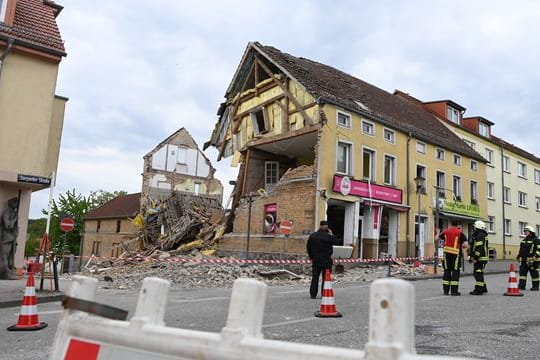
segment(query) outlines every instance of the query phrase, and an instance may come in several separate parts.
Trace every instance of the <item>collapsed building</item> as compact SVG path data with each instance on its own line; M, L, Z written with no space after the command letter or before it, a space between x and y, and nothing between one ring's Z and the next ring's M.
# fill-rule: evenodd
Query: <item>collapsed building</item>
M254 42L249 43L218 110L218 120L210 138L204 147L213 146L219 151L218 161L228 157L239 170L232 195L231 211L228 221L230 231L220 240L219 253L243 252L257 256L270 253L288 256L305 255L305 245L308 235L317 228L320 220L326 219L341 244L353 246L353 257L369 258L390 256L429 255L436 249L428 228L445 226L454 215L467 224L485 215L485 185L485 159L447 128L432 114L404 97L390 93L324 64L284 53L273 47ZM440 168L450 168L463 184L469 180L472 187L463 190L463 199L467 194L471 199L467 218L449 211L434 216L435 192L430 188L431 184L443 189L446 174ZM445 151L464 160L462 164L474 163L474 170L453 165L451 155L444 157ZM290 234L285 234L279 226L286 221L293 226ZM421 187L416 186L414 178L427 181ZM436 196L445 199L444 191ZM420 199L416 206L416 193Z

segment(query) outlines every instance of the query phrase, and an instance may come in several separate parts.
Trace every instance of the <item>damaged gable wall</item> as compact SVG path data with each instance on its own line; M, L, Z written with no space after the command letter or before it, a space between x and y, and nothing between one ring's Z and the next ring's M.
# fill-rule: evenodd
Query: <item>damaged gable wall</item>
M163 141L144 157L143 181L142 185L141 208L143 209L148 206L150 199L155 201L167 198L173 191L177 191L216 196L222 202L223 187L220 181L214 178L215 171L208 158L204 155L186 129L182 128Z

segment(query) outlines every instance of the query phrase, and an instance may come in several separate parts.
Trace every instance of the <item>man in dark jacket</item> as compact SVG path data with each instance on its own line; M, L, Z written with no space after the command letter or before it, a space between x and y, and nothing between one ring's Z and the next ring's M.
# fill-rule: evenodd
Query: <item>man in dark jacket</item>
M540 264L540 244L539 240L535 234L535 229L531 226L526 226L524 230L526 237L521 242L519 252L517 259L520 263L518 288L525 291L528 272L530 272L532 281L532 286L531 291L539 291L540 278L538 269Z
M476 220L473 226L474 230L471 236L471 245L469 253L470 259L469 261L473 263L475 286L474 290L469 293L472 295L480 295L487 293L487 289L484 277L484 269L488 261L488 242L486 228L486 224L480 220Z
M335 244L335 239L331 231L328 227L327 221L320 221L320 226L318 230L310 235L307 242L307 253L312 262L312 279L310 289L310 294L312 299L317 298L319 278L322 272L321 294L324 286L324 274L327 268L331 270L332 264L333 245Z

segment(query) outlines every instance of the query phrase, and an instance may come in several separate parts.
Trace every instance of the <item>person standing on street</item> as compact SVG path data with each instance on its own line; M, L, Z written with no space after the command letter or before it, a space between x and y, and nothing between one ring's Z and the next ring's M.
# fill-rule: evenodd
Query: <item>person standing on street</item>
M318 230L310 235L307 242L307 253L312 262L312 277L310 289L310 294L312 299L317 298L319 278L322 272L321 294L324 286L324 275L327 268L331 270L332 264L333 245L335 244L335 239L331 231L328 227L328 222L324 220L320 222L320 226Z
M540 276L538 271L540 263L540 243L535 233L535 229L531 226L526 226L524 230L525 238L521 240L519 252L517 259L520 263L518 288L524 291L526 287L527 275L530 272L532 283L531 291L539 291Z
M475 286L473 291L469 292L472 295L482 295L488 292L487 289L484 277L484 269L488 261L488 241L486 229L486 225L483 221L479 220L473 224L474 230L471 236L471 247L469 253L469 262L473 262L473 273L475 281Z
M443 254L443 267L444 271L443 276L443 291L444 295L458 296L462 294L458 291L460 274L460 270L462 254L461 249L468 246L467 238L466 237L458 226L458 222L452 219L450 227L442 231L438 238L444 241Z

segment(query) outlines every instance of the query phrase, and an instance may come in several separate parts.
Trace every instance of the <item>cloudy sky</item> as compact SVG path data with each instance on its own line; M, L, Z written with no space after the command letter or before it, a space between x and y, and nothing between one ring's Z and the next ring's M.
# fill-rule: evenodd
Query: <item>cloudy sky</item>
M275 1L85 0L57 0L65 8L57 19L68 54L61 63L56 94L68 97L55 196L72 189L85 196L94 190L140 192L143 156L169 135L184 126L201 147L208 139L217 119L216 112L248 42L257 41L295 55L309 58L335 67L390 92L399 89L425 101L450 99L465 107L467 116L480 115L494 122L493 134L540 156L540 125L537 100L540 90L540 21L540 2L535 0L512 2L495 0L487 1L454 0L450 1L383 0L333 1ZM231 191L228 181L236 178L237 169L230 167L230 158L218 162L214 149L206 151L226 189L226 199ZM40 217L41 209L46 208L49 189L33 194L30 218Z

